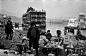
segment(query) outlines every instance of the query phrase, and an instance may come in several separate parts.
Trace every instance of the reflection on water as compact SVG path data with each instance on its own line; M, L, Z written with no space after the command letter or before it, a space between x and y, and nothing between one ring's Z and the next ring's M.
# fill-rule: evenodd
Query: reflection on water
M46 23L46 30L49 29L51 30L51 34L54 35L56 35L56 31L57 29L62 31L62 36L64 34L63 29L64 31L64 26L66 26L66 24L58 24L50 23Z
M56 31L57 29L62 31L62 36L64 34L64 30L63 32L65 26L67 25L65 24L58 24L50 23L46 23L46 30L49 29L51 30L51 34L54 35L56 35ZM81 30L82 34L86 36L86 30ZM15 29L22 30L22 27L19 27L19 29L17 28Z
M46 23L46 29L50 29L52 34L52 35L56 35L56 30L58 29L62 31L62 36L64 33L64 26L65 28L66 24L58 24ZM81 33L86 36L86 30L81 30Z

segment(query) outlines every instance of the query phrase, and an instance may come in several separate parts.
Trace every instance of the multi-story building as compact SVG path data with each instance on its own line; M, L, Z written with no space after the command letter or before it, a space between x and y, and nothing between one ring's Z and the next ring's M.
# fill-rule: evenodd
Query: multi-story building
M30 26L30 24L32 21L36 22L36 26L40 28L39 29L45 30L46 28L46 12L43 10L37 10L31 7L29 7L26 12L27 13L23 14L22 18L23 30L27 30Z

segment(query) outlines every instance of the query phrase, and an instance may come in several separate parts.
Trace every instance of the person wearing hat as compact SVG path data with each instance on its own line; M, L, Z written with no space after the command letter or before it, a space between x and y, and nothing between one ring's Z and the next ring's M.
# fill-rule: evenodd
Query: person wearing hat
M26 54L26 50L29 49L29 44L28 46L29 42L28 44L28 39L25 34L24 37L22 39L22 43L24 51Z
M32 46L36 51L36 56L38 56L38 52L39 44L40 33L38 28L36 26L35 22L31 22L31 25L27 33L27 38L29 38L29 45L30 49Z
M26 35L24 35L21 40L22 40L20 44L17 44L19 54L18 52L18 54L22 55L22 51L24 51L25 54L26 52L26 50L30 48L27 46L29 46L27 42L28 39L27 39Z
M13 30L13 26L11 20L8 20L7 25L6 23L5 27L6 39L8 39L12 40ZM9 37L11 38L8 38Z
M46 37L49 41L50 41L52 37L52 33L51 35L50 30L47 30Z
M61 30L57 30L56 33L57 34L57 38L56 42L58 42L58 47L62 47L63 43L63 37L61 35L62 31L61 33ZM62 48L58 48L56 51L56 55L63 55L63 49Z

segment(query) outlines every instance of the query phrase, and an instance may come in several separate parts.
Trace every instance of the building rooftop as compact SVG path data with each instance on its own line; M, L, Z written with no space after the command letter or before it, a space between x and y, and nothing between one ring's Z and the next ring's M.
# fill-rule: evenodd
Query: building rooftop
M47 12L45 10L41 9L37 9L32 7L28 7L27 12Z

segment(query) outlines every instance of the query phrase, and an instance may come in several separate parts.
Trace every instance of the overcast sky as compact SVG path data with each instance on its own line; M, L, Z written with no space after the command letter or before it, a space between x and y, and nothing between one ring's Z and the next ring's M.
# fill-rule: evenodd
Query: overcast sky
M31 6L38 9L42 9L46 10L47 16L47 17L52 19L60 17L69 17L78 16L80 12L82 12L86 13L85 10L86 5L85 7L86 3L85 5L86 1L84 0L1 0L0 3L1 1L0 5L1 3L1 9L0 10L5 10L9 12L13 12L21 14L21 18L22 16L22 14L26 12L24 11L28 10L26 9Z

